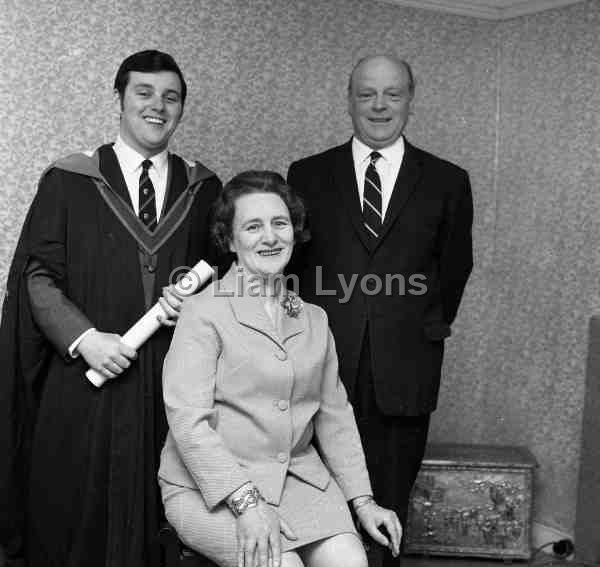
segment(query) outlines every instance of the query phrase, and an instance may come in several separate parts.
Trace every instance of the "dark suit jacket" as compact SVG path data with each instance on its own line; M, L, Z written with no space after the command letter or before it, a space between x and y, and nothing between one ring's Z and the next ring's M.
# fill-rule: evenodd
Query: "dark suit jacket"
M368 329L371 348L371 362L377 404L385 415L419 415L435 410L439 388L444 343L456 314L463 290L472 268L472 195L467 171L407 143L404 157L386 214L379 240L373 243L362 223L361 210L350 142L342 145L293 163L288 174L288 182L304 199L308 208L308 224L313 238L295 251L289 272L300 275L300 293L304 299L322 306L327 312L337 345L340 362L340 372L352 400L364 332ZM354 279L355 286L352 295L347 292ZM377 279L381 282L381 290L377 294Z

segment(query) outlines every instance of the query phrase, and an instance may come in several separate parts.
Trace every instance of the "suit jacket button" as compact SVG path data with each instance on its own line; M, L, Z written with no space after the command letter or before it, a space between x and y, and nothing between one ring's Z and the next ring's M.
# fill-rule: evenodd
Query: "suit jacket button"
M289 405L287 400L282 400L284 399L280 400L279 399L278 405L277 403L279 409L282 411L284 411L288 409Z
M286 361L288 357L286 352L279 352L275 353L275 355L276 358L281 361Z
M277 460L281 463L283 463L287 462L288 459L287 454L283 453L279 453L277 456Z

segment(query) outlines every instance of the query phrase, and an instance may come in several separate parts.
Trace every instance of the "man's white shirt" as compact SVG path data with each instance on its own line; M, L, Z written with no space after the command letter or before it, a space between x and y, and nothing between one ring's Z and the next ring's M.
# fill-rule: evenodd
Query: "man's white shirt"
M146 158L125 143L122 138L118 136L113 148L119 163L130 196L134 211L138 216L139 210L139 181L142 170L142 163ZM153 165L149 168L148 173L154 187L155 193L157 217L157 222L160 220L166 192L168 173L168 151L166 149L161 152L149 158Z
M405 151L404 139L401 135L393 144L385 148L376 150L382 157L376 161L375 167L380 177L382 193L382 217L384 220L398 174L402 163ZM352 138L352 154L353 158L361 208L363 207L363 196L366 170L370 161L370 155L374 150L355 137Z

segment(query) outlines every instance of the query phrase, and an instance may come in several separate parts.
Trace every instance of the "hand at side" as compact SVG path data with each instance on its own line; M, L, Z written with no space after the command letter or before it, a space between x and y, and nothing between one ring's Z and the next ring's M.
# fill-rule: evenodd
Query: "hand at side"
M398 556L400 552L400 544L402 536L402 526L395 512L377 505L373 499L369 498L367 502L362 502L358 505L354 504L357 517L360 524L365 531L377 542L390 549L394 557ZM386 528L389 538L385 536L380 528L382 525Z

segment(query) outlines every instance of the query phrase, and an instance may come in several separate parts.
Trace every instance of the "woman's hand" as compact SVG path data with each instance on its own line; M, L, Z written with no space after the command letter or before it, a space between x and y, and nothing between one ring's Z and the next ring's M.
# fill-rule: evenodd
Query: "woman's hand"
M276 511L261 499L257 505L244 511L237 519L238 557L238 567L265 567L269 566L280 567L281 561L281 532L289 539L297 539L294 533L284 520L280 518Z
M402 534L402 527L398 518L394 511L381 507L370 497L366 497L366 500L355 499L353 502L358 520L363 529L376 541L382 545L388 547L395 558L400 554L400 545ZM378 528L383 525L389 534L389 538Z

